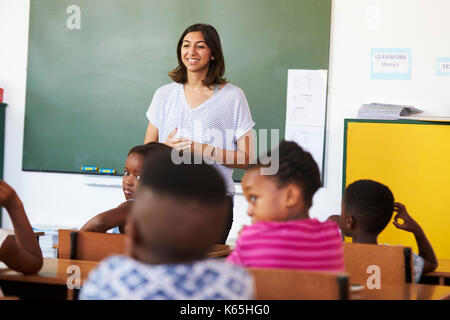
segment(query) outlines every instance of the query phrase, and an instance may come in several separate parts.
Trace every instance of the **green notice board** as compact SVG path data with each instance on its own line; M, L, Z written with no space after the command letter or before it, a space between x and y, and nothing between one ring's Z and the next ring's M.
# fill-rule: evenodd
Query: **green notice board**
M131 1L115 0L31 0L23 165L23 170L79 173L82 165L93 165L104 168L115 168L121 175L127 152L132 146L143 143L147 122L145 113L157 88L171 81L167 73L177 65L176 44L184 29L193 23L204 22L214 25L221 36L226 65L226 78L245 92L257 129L280 129L280 138L284 137L288 69L328 69L331 10L331 0L229 0L225 1L213 0L135 0ZM78 20L80 29L72 29ZM235 178L239 179L240 173L236 171Z

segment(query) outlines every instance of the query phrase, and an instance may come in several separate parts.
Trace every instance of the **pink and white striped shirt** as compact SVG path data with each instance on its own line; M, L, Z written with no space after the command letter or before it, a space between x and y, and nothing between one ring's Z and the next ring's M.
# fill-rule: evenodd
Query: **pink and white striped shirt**
M236 249L225 259L229 262L246 267L271 268L283 268L322 271L344 271L344 261L342 239L337 224L332 221L320 222L316 219L303 219L284 222L259 222L244 228L236 244Z

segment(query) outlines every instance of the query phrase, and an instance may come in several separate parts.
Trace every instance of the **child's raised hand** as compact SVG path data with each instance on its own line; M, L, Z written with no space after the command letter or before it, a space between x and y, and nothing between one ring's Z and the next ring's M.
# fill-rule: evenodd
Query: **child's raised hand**
M0 206L2 206L8 209L13 205L19 201L20 201L14 189L5 182L2 180L0 180Z
M394 203L394 211L398 213L394 216L394 220L393 223L397 228L414 233L415 233L421 229L420 225L409 215L407 211L405 206L402 204L398 202ZM402 219L403 220L403 224L399 223L398 219Z
M192 143L189 139L185 138L175 138L175 136L177 132L177 128L174 129L174 130L170 132L165 142L166 145L175 149L180 150L188 148L190 148Z

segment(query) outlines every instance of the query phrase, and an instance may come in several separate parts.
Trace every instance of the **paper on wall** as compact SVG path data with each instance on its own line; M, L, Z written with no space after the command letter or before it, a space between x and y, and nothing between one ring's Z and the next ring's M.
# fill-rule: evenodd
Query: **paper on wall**
M306 151L310 152L319 167L320 172L322 173L324 142L324 127L320 126L316 127L298 126L290 125L286 125L285 136L285 140L289 141L293 141L300 145Z
M286 125L309 126L324 126L326 105L327 81L327 70L308 70L292 69L288 71L287 97L286 120Z
M287 101L285 139L289 141L294 141L307 151L311 153L318 165L321 173L323 172L324 139L325 135L326 100L327 88L327 70L297 70L288 70Z

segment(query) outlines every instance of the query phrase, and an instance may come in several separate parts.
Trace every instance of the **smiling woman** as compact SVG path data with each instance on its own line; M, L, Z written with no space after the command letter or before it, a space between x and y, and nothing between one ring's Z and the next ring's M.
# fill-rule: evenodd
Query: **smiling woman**
M252 129L255 124L252 118L246 97L243 91L230 83L224 78L225 70L225 64L219 35L213 26L206 24L196 24L187 28L182 34L178 42L177 48L178 66L168 74L174 82L163 86L157 89L147 112L147 117L149 121L144 143L158 141L176 149L185 150L199 154L211 161L225 180L230 206L229 220L222 242L226 241L233 219L233 209L234 185L232 177L233 168L245 168L253 159L254 153Z

